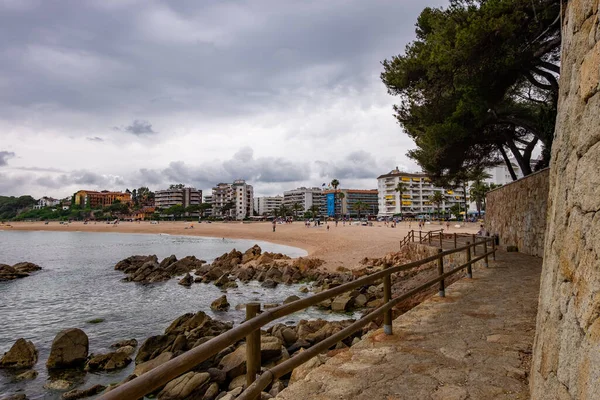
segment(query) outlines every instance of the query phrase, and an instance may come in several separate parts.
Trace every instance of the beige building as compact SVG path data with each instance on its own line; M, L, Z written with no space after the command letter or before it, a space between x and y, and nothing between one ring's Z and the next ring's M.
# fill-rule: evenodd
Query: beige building
M430 201L435 192L441 192L445 198L439 209L448 212L451 207L458 203L464 209L465 196L463 188L447 189L434 186L426 174L401 172L397 167L396 169L378 177L378 195L379 209L378 216L383 217L389 217L401 214L406 217L414 217L420 215L427 215L437 212L437 207ZM401 196L396 189L399 183L403 183L405 188Z
M166 209L173 206L178 205L185 207L193 205L200 205L202 202L202 191L189 187L185 188L172 188L164 190L155 191L155 207L162 209Z
M318 206L320 210L320 214L326 214L326 200L325 195L322 189L317 187L310 188L302 187L284 192L283 204L292 210L294 204L298 203L303 208L298 211L299 215L310 210L310 208L314 205Z
M253 186L246 183L246 181L240 179L231 183L220 183L212 189L212 215L217 217L230 218L240 220L252 216L254 203Z

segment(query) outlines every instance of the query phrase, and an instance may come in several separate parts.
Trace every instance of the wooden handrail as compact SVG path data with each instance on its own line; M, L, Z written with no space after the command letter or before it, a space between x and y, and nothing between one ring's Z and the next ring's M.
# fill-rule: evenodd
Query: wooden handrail
M290 372L295 368L344 339L381 315L390 310L397 304L409 298L419 292L468 267L487 256L488 255L482 255L431 280L406 293L391 300L342 330L304 351L266 371L251 385L237 397L237 400L251 400L259 397L261 392L274 380L279 378Z
M441 259L446 256L462 251L467 251L482 241L461 247L439 252L435 255L405 264L393 266L325 291L270 309L230 330L184 353L136 378L117 387L101 396L99 400L137 399L154 391L170 381L192 369L202 362L229 346L241 340L270 322L319 303L333 297L390 276L395 273L411 269ZM461 270L468 267L490 254L495 255L495 246L492 251L474 259L459 267L447 272L428 282L398 297L394 298L343 330L300 354L272 369L277 374L285 368L280 365L291 365L290 360L304 360L299 365L318 353L313 353L313 349L319 349L343 332L347 332L346 337L385 312L391 312L391 308L399 302ZM259 383L262 384L266 378L264 373L244 393ZM303 354L314 354L308 358ZM485 237L483 241L494 240ZM331 343L337 343L340 339ZM243 397L249 399L253 397Z

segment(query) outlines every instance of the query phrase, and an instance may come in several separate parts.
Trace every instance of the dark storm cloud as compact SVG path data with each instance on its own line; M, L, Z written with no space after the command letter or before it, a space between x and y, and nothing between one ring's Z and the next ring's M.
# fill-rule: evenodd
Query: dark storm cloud
M237 152L229 159L222 162L209 162L198 165L191 165L181 161L170 162L168 167L161 170L141 169L139 178L155 184L182 183L202 188L211 187L220 182L231 182L237 179L244 179L252 184L267 183L287 183L301 181L309 179L311 171L309 165L305 163L294 163L282 158L270 157L254 157L253 150L249 147L244 147Z
M404 41L399 36L412 37L415 16L422 7L421 2L376 0L286 2L277 0L226 2L186 0L174 2L37 2L36 8L0 11L0 76L5 77L4 88L0 93L0 104L28 107L38 104L54 104L63 109L111 114L118 110L141 109L146 113L191 110L212 118L255 113L272 107L285 108L302 99L303 94L317 90L359 91L378 71L380 61L401 50ZM153 133L151 126L138 121L123 129L135 135Z
M153 129L151 124L147 121L139 120L134 120L132 124L122 127L113 127L113 130L122 131L133 134L137 136L141 136L150 134L154 134L156 133Z
M5 166L8 164L8 160L15 157L15 153L14 152L4 151L0 151L0 166Z
M319 175L324 178L351 179L363 179L374 178L380 174L384 170L391 168L386 165L386 161L379 163L373 155L363 150L359 150L348 154L345 158L337 162L319 161L315 161Z

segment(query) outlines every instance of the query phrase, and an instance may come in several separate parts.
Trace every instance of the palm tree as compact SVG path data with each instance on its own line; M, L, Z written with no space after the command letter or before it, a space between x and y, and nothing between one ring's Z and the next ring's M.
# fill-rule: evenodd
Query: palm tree
M403 220L402 205L402 195L406 190L407 192L407 186L403 182L399 182L395 188L394 190L399 193L400 214L401 220Z
M436 205L438 217L439 219L440 213L440 206L443 202L445 199L445 197L441 191L435 191L431 198L431 202Z
M319 213L319 206L317 205L312 205L309 209L309 210L312 214L313 218L317 218L317 217Z
M338 180L334 178L330 183L334 190L333 194L334 198L334 216L337 220L337 217L335 211L337 189L340 184L339 180Z
M485 194L490 188L484 183L485 179L491 178L491 175L482 168L477 168L472 171L468 174L469 179L473 181L473 184L470 191L471 201L475 201L479 217L481 216L482 203L485 203ZM466 185L464 185L465 193L465 203L467 194L466 189Z
M294 210L294 216L296 220L297 218L297 213L298 211L303 209L302 205L299 203L297 202L292 205L293 212Z
M486 183L482 182L474 182L470 189L470 201L475 202L479 217L481 217L481 209L485 210L486 206L485 201L486 203L486 195L490 188Z
M370 207L364 202L362 201L358 201L353 204L353 209L357 211L359 220L360 220L361 215L361 211L366 210Z
M279 212L280 216L284 218L289 214L289 210L288 207L283 204L279 207Z

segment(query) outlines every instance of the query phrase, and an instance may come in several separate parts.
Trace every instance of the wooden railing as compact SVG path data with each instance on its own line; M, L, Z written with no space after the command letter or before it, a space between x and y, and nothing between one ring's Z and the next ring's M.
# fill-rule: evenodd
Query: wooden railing
M382 315L384 319L384 332L388 335L392 335L392 308L397 304L434 285L439 283L439 296L445 296L445 279L466 268L468 278L472 278L472 265L481 260L488 266L488 255L495 257L495 243L493 238L481 237L479 241L469 242L464 246L444 251L440 246L436 255L402 265L392 266L372 274L302 299L267 310L260 314L260 304L254 303L248 304L246 310L247 320L240 325L196 347L132 380L117 387L101 396L100 400L137 399L160 388L170 381L187 372L227 347L246 338L247 388L237 399L244 400L253 400L259 398L261 391L274 381L315 356L326 350ZM271 322L362 286L373 284L381 279L384 283L384 304L364 316L344 329L287 360L264 372L256 379L261 367L260 354L260 329ZM391 275L403 271L418 267L431 262L437 262L438 277L431 280L395 298L391 297ZM444 272L444 257L460 252L465 252L466 263L448 271ZM433 231L421 237L421 241L425 238L430 241L434 236L443 237L442 231ZM483 246L483 252L481 256L473 258L478 246ZM491 241L492 251L487 250Z

